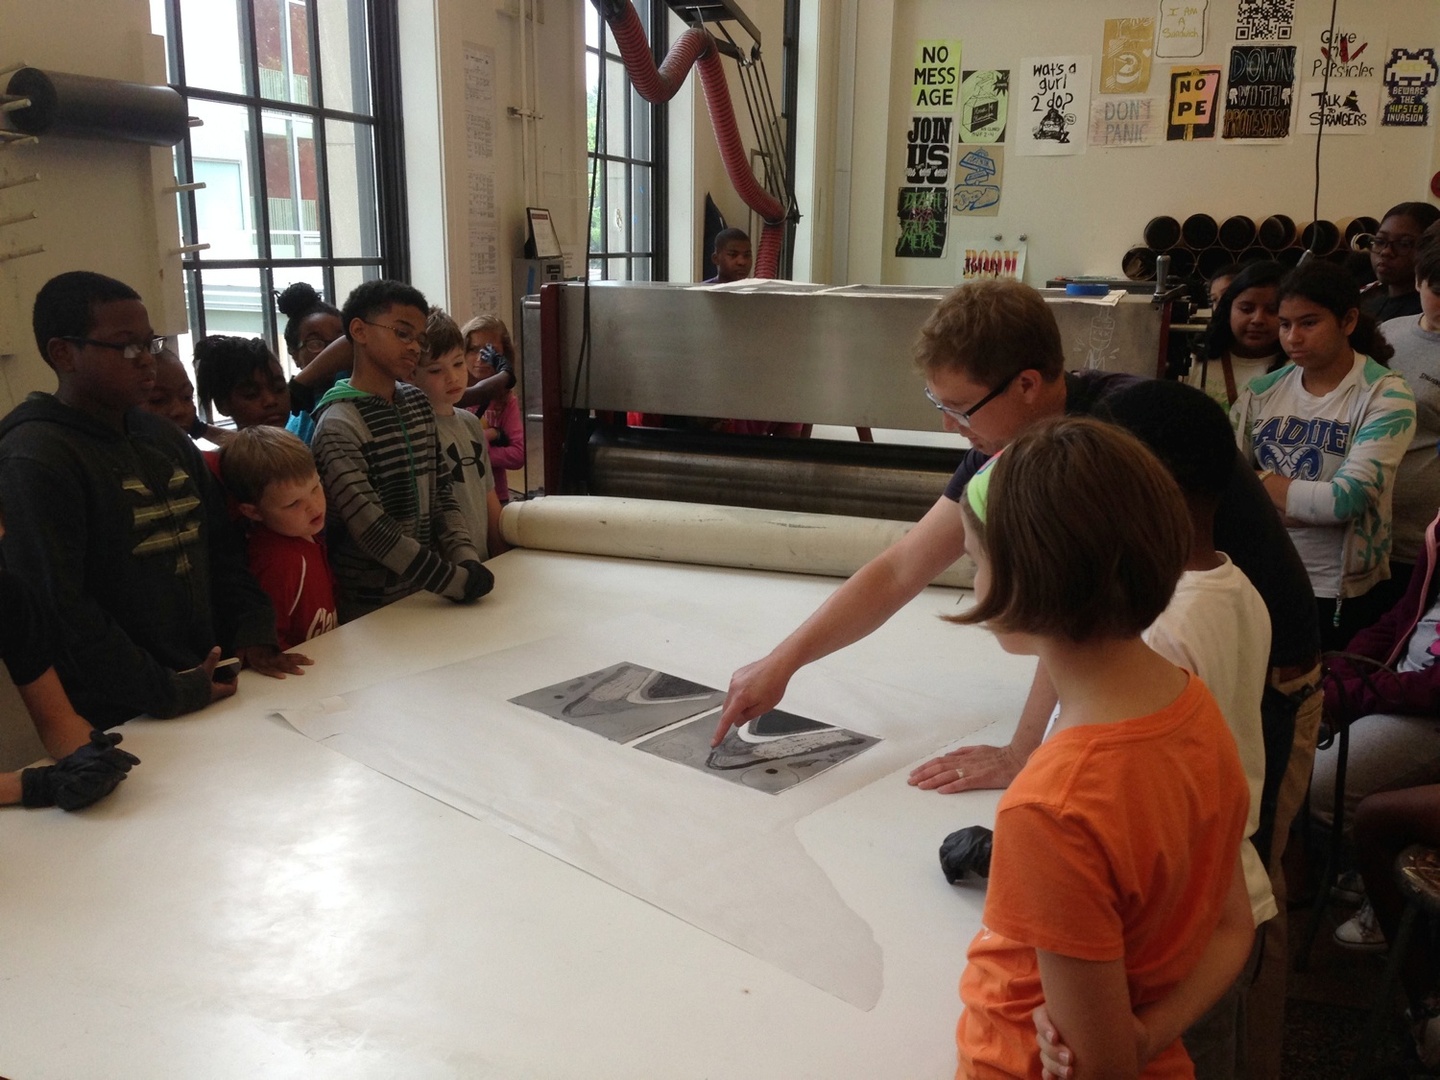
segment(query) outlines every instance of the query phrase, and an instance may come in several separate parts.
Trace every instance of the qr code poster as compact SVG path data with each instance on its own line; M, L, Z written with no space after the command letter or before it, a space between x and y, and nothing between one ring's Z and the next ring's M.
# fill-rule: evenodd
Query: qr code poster
M1236 19L1235 40L1241 42L1290 41L1294 35L1294 16L1295 0L1239 0Z
M1383 126L1410 127L1429 126L1429 91L1435 86L1440 70L1433 47L1413 50L1392 47L1384 67L1383 82L1386 98L1381 122Z

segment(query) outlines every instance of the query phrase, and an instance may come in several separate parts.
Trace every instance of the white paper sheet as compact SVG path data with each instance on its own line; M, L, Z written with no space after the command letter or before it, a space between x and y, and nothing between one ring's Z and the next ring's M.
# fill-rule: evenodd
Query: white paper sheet
M569 637L548 639L401 679L282 713L304 734L601 878L864 1010L874 1007L884 983L882 955L868 925L847 906L796 838L794 825L808 814L877 780L903 784L895 774L943 741L922 719L937 712L933 701L867 680L832 681L785 705L803 714L878 736L886 741L794 789L775 795L739 787L512 704L507 700L575 672L592 671L623 659L647 664L702 683L725 686L730 671L754 655L754 644L707 636L648 616L592 624Z

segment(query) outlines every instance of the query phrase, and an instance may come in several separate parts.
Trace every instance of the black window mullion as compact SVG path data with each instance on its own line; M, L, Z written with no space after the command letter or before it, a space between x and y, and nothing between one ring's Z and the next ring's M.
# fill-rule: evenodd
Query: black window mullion
M317 187L317 222L321 235L321 256L328 259L333 256L333 228L329 191L328 158L328 122L323 114L324 96L318 27L319 15L316 0L306 0L311 54L311 70L312 102L322 108L322 116L315 118L314 146ZM327 296L333 296L333 273L327 269Z
M261 266L260 271L260 300L262 320L265 330L265 336L268 341L279 343L281 339L278 331L277 312L274 302L275 285L272 266ZM285 355L284 349L276 349L277 355Z
M270 236L269 203L265 138L259 80L258 45L254 31L255 25L254 0L242 0L238 7L242 13L245 24L241 29L243 46L246 58L246 84L252 93L247 109L252 133L252 189L256 194L257 233L256 252L262 259L267 260L272 256Z

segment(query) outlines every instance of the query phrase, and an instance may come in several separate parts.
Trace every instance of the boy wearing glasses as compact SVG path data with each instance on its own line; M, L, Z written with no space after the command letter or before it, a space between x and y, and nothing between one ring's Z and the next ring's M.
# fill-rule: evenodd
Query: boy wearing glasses
M171 422L139 409L156 385L156 355L163 346L136 291L114 279L88 272L71 272L49 280L36 297L32 321L38 348L59 379L55 394L33 393L0 423L0 497L7 509L7 530L1 547L8 570L40 592L41 605L61 634L54 667L77 712L97 727L110 727L143 712L161 718L193 711L234 692L236 686L211 679L222 647L264 674L300 673L300 659L278 651L269 601L245 568L244 556L226 514L224 498L193 444Z
M312 446L328 503L330 547L340 622L347 622L423 589L458 602L470 602L490 591L494 579L482 563L452 490L449 472L442 459L434 412L424 393L409 383L425 348L428 305L421 292L399 281L379 280L358 285L345 302L341 318L353 350L353 375L339 381L319 400Z

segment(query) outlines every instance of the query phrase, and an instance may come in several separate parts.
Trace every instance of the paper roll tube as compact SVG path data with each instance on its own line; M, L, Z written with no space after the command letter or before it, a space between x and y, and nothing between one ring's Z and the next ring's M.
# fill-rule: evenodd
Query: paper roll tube
M591 496L548 496L507 504L501 516L501 534L514 547L580 554L842 577L848 577L914 527L911 523L865 518L662 501ZM964 556L935 580L934 584L967 589L973 585L974 565Z

